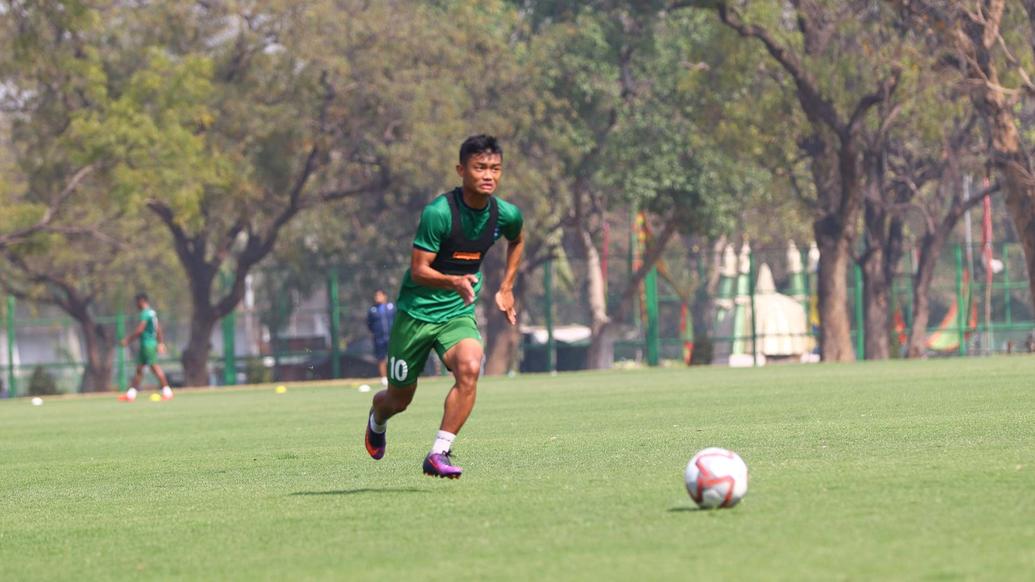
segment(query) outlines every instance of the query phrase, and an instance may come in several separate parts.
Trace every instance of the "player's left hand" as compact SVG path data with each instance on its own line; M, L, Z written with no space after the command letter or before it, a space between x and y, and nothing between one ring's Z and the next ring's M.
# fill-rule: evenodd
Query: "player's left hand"
M157 349L158 353L164 355L166 352L166 346L164 342L158 344Z
M495 296L496 303L499 310L506 314L508 320L511 325L516 325L517 321L516 313L515 302L512 290L508 290L500 289Z

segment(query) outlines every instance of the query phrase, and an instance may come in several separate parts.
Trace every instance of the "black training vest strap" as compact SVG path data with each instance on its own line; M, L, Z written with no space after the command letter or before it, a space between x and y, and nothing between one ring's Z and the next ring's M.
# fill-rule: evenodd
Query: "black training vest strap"
M443 241L431 267L439 272L452 275L474 274L478 272L487 251L495 243L495 234L498 223L498 206L495 197L489 197L489 218L479 238L475 240L468 239L463 231L460 214L460 209L462 192L459 187L441 196L447 197L452 217L451 231L449 237Z

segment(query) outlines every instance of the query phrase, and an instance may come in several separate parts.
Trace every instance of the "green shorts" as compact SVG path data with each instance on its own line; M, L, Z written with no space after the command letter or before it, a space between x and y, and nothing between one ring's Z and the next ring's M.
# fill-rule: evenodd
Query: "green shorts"
M396 314L390 335L388 349L388 375L391 385L399 387L407 387L415 384L423 368L433 347L439 358L443 359L446 352L462 340L469 339L482 340L475 318L470 314L439 323L431 323L416 319L401 311Z
M141 342L137 357L137 364L143 366L151 366L156 364L157 360L157 343L153 342Z

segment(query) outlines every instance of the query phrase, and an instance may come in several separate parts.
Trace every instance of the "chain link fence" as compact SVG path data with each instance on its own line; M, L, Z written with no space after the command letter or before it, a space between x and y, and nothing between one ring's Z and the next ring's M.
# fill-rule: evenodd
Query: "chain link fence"
M816 313L815 251L793 248L732 249L673 249L639 285L629 286L638 259L619 249L603 258L609 316L625 315L611 323L614 366L699 364L754 365L784 361L816 361L821 324ZM385 265L342 265L326 271L323 283L306 292L282 292L261 273L248 279L245 300L212 334L209 380L213 386L333 378L368 378L378 375L366 315L374 291L381 287L393 298L406 264ZM1035 347L1035 320L1021 246L1008 243L995 245L991 265L984 264L979 246L949 245L941 255L929 294L928 356L951 356L1032 351ZM586 367L592 328L586 261L558 257L519 280L517 291L521 308L521 338L515 371L575 370ZM79 326L71 318L9 297L2 303L4 327L0 340L0 380L6 395L24 395L34 391L74 392L80 390L89 357ZM902 357L913 319L913 272L917 256L908 251L891 286L888 331L892 357ZM175 386L183 381L180 347L186 344L190 327L186 309L157 307L170 351L158 359ZM864 344L863 279L857 267L849 273L847 307L852 317L852 339L860 359ZM135 353L115 346L103 354L112 365L111 387L124 389L135 367ZM136 324L129 311L96 319L113 346ZM479 304L479 322L484 322L493 294L486 288ZM443 373L432 357L426 373Z

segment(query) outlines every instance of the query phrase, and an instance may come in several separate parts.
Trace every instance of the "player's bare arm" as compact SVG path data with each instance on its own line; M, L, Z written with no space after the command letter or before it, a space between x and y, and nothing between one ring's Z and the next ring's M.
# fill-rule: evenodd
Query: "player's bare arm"
M517 317L513 289L524 247L523 232L514 241L508 241L506 269L503 281L495 297L497 307L506 314L508 320L511 325L516 325Z
M123 346L128 346L130 342L131 342L143 334L146 328L146 322L140 322L133 332L127 336L123 338L122 342L121 342Z
M156 319L155 323L155 327L157 342L158 342L157 347L158 353L163 354L166 352L166 346L164 340L164 332L162 327L160 323L159 324Z
M461 295L466 305L470 305L475 298L473 285L477 283L477 277L473 275L448 275L435 270L431 265L435 258L436 254L418 248L414 248L411 255L411 276L416 283L428 287L454 290Z

